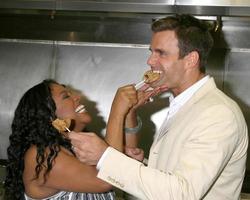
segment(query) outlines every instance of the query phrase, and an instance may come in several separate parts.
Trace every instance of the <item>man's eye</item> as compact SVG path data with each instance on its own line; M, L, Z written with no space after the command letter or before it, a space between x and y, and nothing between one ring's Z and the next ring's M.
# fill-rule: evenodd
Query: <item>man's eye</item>
M159 52L160 56L165 56L167 54L165 53L167 52L161 51Z
M157 52L159 56L165 56L167 53L166 52L161 50L157 50L156 52Z

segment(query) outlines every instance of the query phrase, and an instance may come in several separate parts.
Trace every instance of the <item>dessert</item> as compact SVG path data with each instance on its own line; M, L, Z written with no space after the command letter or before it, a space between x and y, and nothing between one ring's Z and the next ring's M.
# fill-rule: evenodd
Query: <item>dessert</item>
M161 71L151 70L147 71L144 73L144 82L147 84L149 84L159 79L160 77Z
M52 122L53 127L57 129L60 133L62 133L66 131L70 132L69 128L71 123L71 119L63 119L65 120L61 119L57 119L53 121Z
M143 86L146 84L151 84L159 79L160 79L160 75L162 72L163 71L153 70L149 70L145 72L143 76L143 80L138 83L135 85L135 89L138 90Z

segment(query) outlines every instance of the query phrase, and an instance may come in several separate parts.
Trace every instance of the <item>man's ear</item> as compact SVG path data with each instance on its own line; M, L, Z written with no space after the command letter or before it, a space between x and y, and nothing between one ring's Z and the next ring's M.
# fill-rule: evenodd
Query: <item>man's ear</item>
M187 55L185 56L186 66L188 68L194 68L199 66L199 55L197 51L193 51L191 52Z

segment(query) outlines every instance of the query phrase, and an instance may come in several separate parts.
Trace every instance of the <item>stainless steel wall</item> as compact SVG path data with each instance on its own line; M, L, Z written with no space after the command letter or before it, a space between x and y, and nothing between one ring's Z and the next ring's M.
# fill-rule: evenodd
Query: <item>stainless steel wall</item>
M84 14L79 17L73 18L72 17L62 16L57 16L53 22L41 16L26 19L23 15L18 19L19 15L11 16L7 15L1 16L4 20L0 21L0 25L5 28L0 30L0 79L0 158L6 158L6 150L14 110L22 94L30 87L46 78L53 78L62 83L69 85L83 95L83 100L94 119L89 129L103 134L113 96L117 88L125 84L134 83L140 80L143 73L148 68L146 64L147 57L149 53L147 45L150 41L150 24L153 19L163 15L103 13L101 15L90 13ZM250 95L248 91L250 87L250 44L249 40L250 30L250 17L222 16L199 16L215 25L219 25L218 30L214 33L215 41L215 47L211 54L207 69L208 73L214 76L219 87L226 93L237 101L243 110L248 124L250 126ZM159 125L164 115L164 108L167 104L167 97L162 96L155 98L154 107L149 104L139 112L144 121L140 146L148 150L153 138L154 131ZM15 31L17 26L22 30ZM248 160L248 169L250 164Z
M82 99L86 105L94 120L89 129L100 133L104 132L109 111L113 97L117 88L125 84L134 83L141 80L143 72L148 69L146 62L149 53L147 45L136 45L88 43L74 43L45 41L5 40L0 40L0 67L1 71L0 82L1 86L0 109L0 128L1 158L6 158L6 148L8 144L8 137L11 131L10 126L14 111L21 96L26 90L35 84L46 78L53 78L60 82L68 85L83 95ZM228 54L225 49L214 49L211 54L211 60L208 65L208 73L214 76L219 87L235 97L239 97L243 101L248 95L242 96L246 91L242 88L247 88L248 74L242 71L242 73L245 77L239 76L239 73L231 73L239 67L236 64L237 53L243 56L240 60L242 69L247 69L243 57L249 58L249 52L240 52L236 51ZM154 106L150 104L146 105L140 112L144 122L143 129L143 136L141 142L143 148L148 149L151 144L154 134L155 128L159 126L164 114L164 108L168 104L166 96L161 96L155 99ZM235 88L240 86L241 90Z
M1 126L0 135L0 158L6 158L6 148L8 144L8 136L10 133L10 127L12 116L18 100L21 96L24 90L36 83L49 76L50 72L50 60L52 59L52 55L53 45L48 44L35 45L31 43L0 42L0 82L1 86L0 93L1 93L0 100L0 128Z

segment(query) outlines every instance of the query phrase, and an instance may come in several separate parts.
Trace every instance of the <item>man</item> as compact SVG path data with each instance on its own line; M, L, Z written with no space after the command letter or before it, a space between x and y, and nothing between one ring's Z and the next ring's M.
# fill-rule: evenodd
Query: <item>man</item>
M205 74L205 66L213 41L206 24L189 15L176 15L155 21L152 26L153 35L150 47L151 53L148 62L152 70L161 71L161 78L150 86L163 91L167 89L172 92L168 114L159 131L151 147L147 167L142 163L123 154L108 145L93 133L83 134L72 133L70 137L80 160L92 164L98 163L98 177L123 190L141 199L154 200L195 200L199 199L212 200L234 200L239 199L244 176L248 141L247 127L241 111L235 102L217 88L213 78Z

